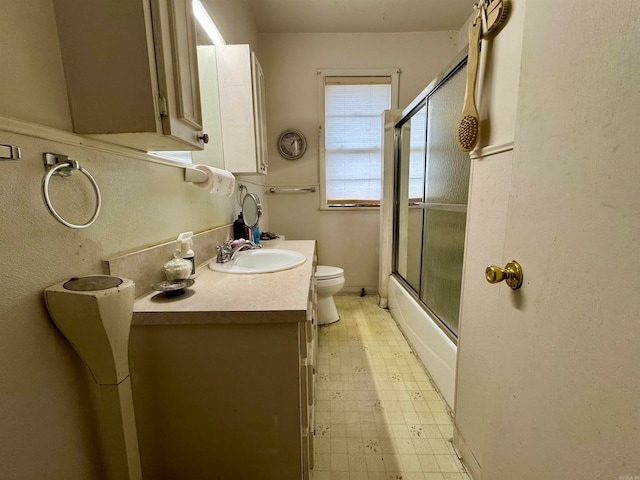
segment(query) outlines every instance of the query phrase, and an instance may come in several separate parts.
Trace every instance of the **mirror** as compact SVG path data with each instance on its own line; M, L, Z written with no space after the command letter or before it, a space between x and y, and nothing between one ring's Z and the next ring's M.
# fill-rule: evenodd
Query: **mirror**
M258 195L251 193L245 194L242 204L242 215L244 222L246 226L252 229L257 226L262 213L262 209L260 201Z

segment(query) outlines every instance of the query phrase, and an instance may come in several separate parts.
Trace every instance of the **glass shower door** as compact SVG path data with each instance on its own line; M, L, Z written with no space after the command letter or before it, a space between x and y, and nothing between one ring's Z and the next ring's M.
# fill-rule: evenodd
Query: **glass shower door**
M420 298L457 337L459 314L462 267L466 222L467 203L470 167L470 159L468 154L459 150L457 146L456 135L465 87L466 73L459 70L429 97L426 150L427 164L426 201L426 222L423 234L423 265Z
M469 154L459 151L456 141L456 131L465 90L466 66L462 64L426 95L424 106L415 109L398 123L399 135L396 175L396 254L395 273L402 277L425 307L441 322L441 326L450 336L457 337L466 218L470 163Z
M398 229L405 233L397 238L397 270L400 274L416 292L420 290L422 254L423 245L422 238L424 219L421 205L424 203L424 193L426 174L426 105L423 104L402 127L400 137L402 158L399 163L401 180L397 186L399 192L400 204L398 219Z

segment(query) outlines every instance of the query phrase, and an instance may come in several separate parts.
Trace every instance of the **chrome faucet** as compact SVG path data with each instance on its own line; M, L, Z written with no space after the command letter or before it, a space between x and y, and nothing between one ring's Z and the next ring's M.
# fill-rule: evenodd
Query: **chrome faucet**
M216 263L225 263L233 260L238 252L247 249L255 249L262 248L262 244L257 244L252 241L248 240L238 244L234 247L231 246L231 239L223 244L217 247L217 254Z
M230 259L228 260L232 261L235 257L237 253L243 250L248 249L255 249L262 248L262 244L257 244L250 240L241 243L232 248L231 252L230 253Z

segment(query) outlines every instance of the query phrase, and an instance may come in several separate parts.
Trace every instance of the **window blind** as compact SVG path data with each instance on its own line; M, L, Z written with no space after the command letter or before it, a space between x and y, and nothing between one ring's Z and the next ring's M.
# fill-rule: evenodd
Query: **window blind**
M381 180L382 133L381 118L383 111L391 107L391 77L325 77L325 149L326 197L327 205L379 205Z

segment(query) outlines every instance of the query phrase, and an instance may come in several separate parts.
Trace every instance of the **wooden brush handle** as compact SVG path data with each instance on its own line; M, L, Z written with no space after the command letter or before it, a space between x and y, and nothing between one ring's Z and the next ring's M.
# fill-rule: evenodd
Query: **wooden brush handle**
M481 21L478 17L475 21L470 23L469 28L469 49L467 63L467 77L466 88L462 113L462 116L469 115L473 115L478 116L475 100L476 85L479 61Z
M480 120L475 101L476 82L479 62L480 35L482 22L479 17L469 26L469 51L467 63L467 81L463 109L457 131L457 142L460 149L467 152L471 151L477 144L479 137Z

